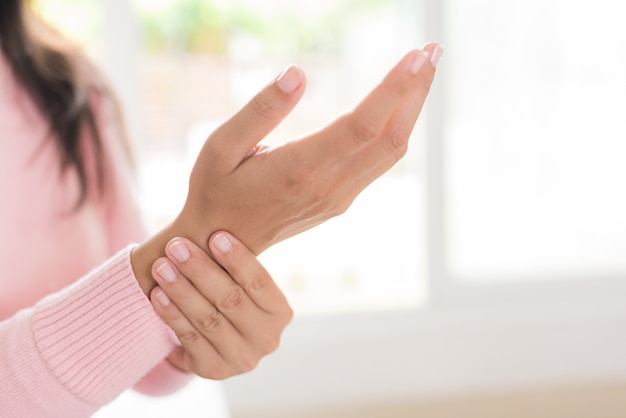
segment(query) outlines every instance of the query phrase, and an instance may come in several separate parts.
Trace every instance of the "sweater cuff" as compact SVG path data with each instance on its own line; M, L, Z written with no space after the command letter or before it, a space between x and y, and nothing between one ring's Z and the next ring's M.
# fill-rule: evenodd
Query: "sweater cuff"
M35 341L44 361L60 383L85 401L98 405L104 405L135 384L169 354L176 344L175 336L155 312L150 302L137 283L130 262L130 253L134 247L129 246L73 285L44 299L36 306L33 321L33 332Z

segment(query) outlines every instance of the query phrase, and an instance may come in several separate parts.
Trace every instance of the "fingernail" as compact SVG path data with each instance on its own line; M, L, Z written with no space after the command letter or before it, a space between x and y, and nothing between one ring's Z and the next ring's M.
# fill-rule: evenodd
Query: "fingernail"
M292 93L301 83L304 77L302 70L298 67L294 65L291 65L282 72L276 79L276 83L281 90L286 93Z
M232 244L230 240L226 234L222 233L218 233L214 238L213 242L215 247L220 251L223 253L228 253L232 248Z
M165 262L159 266L156 270L157 275L165 281L169 283L172 283L176 278L176 273L174 269L169 263Z
M169 244L168 249L173 258L180 263L187 261L190 257L190 253L188 248L181 240L176 240Z
M163 306L168 306L171 302L168 296L162 291L157 291L154 296L159 303Z
M423 51L419 50L417 50L413 56L411 61L410 64L410 71L413 75L417 74L423 65L426 60L426 55Z
M438 45L433 51L430 58L431 63L433 67L433 68L437 68L438 63L444 51L444 49L442 46Z

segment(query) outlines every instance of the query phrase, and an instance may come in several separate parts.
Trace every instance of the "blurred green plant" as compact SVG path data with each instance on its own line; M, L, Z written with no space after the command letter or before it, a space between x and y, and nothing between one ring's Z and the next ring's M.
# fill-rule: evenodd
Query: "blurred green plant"
M263 42L269 53L303 53L319 51L334 51L341 36L345 19L364 13L373 13L392 2L388 0L320 0L305 7L285 0L132 0L139 23L145 51L155 53L166 51L189 52L226 53L229 37L238 34L251 35ZM33 0L34 5L44 17L73 38L88 43L95 43L102 25L102 4L98 1L68 0Z
M215 6L213 2L200 0L177 0L166 3L160 2L157 8L149 1L136 1L135 3L146 51L157 52L170 49L182 51L199 51L222 52L225 47L225 38L226 16L223 10Z
M243 33L254 36L267 46L269 52L313 52L317 50L333 50L342 31L342 21L344 17L368 11L373 11L390 2L383 0L349 0L321 2L314 13L304 13L295 6L284 7L279 11L265 6L260 2L240 1L180 0L134 0L144 39L144 44L147 51L158 52L169 50L192 52L225 53L230 35ZM285 6L291 4L283 2Z

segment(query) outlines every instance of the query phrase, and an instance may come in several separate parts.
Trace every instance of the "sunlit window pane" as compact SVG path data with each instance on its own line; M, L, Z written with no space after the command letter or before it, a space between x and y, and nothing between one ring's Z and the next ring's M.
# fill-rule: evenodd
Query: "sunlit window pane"
M606 0L594 1L458 1L446 2L446 65L453 69L445 80L446 98L445 142L447 245L449 267L455 277L468 282L485 282L555 278L608 277L626 272L626 100L626 31L623 21L625 9L621 2Z
M67 36L86 50L92 57L96 57L100 54L102 46L102 38L103 10L99 1L65 0L40 0L38 1L33 1L33 6L41 16L58 30Z

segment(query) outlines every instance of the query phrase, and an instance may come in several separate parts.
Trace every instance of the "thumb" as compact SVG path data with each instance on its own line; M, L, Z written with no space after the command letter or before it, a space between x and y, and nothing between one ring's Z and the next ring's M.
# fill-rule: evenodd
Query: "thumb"
M214 163L219 165L220 169L230 171L237 167L249 154L250 150L254 147L274 129L291 111L303 95L306 82L304 73L299 67L292 65L287 68L240 110L216 130L206 142L204 147L211 147L219 156Z

